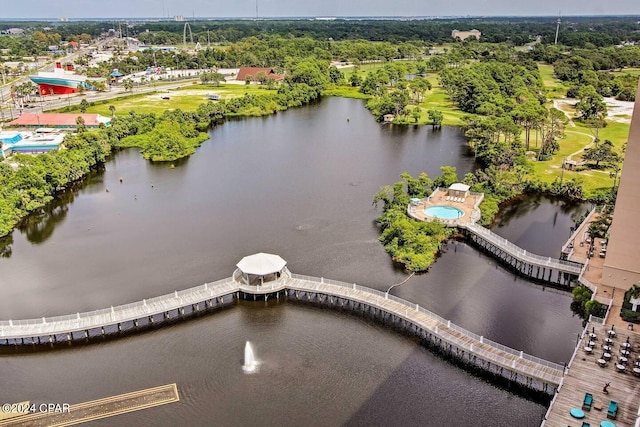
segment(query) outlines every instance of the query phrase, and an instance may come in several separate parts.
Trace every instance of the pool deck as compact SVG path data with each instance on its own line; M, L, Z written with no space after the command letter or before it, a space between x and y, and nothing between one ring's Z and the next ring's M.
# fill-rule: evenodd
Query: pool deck
M429 221L434 218L424 213L424 209L431 206L445 206L459 209L465 213L460 218L450 219L441 219L441 221L451 226L456 226L462 223L474 223L480 218L480 212L477 207L482 200L483 195L479 194L471 194L466 197L463 202L457 202L446 199L448 195L447 190L440 189L436 189L431 196L418 202L412 203L409 208L409 215L418 220L425 221Z

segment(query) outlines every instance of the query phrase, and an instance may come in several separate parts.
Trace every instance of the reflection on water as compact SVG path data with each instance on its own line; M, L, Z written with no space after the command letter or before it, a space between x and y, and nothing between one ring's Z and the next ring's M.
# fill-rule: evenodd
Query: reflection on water
M46 207L43 211L32 214L27 218L18 226L18 230L23 233L29 242L36 244L41 244L51 237L57 224L61 223L66 217L69 208L69 204L73 203L73 192L68 192L62 197Z
M0 239L0 257L3 258L10 258L12 254L13 234L11 234Z
M573 218L591 209L590 203L571 202L557 198L539 195L525 195L502 205L492 231L507 239L526 250L539 255L557 258L560 257L561 248L571 235L574 226Z
M0 258L0 308L1 318L33 318L90 310L141 300L228 276L242 257L259 251L280 254L293 272L361 284L383 291L407 278L407 272L395 266L379 241L371 199L382 185L394 183L404 171L415 176L424 171L434 178L443 165L455 165L461 177L476 166L460 130L385 126L375 122L361 101L331 98L311 106L262 118L230 121L209 131L211 136L191 158L172 163L149 163L135 150L118 151L101 172L93 173L82 186L4 241L3 251L12 258ZM341 314L256 303L157 331L66 351L0 359L0 400L82 401L175 381L185 390L182 410L173 407L119 417L119 425L180 425L186 418L200 425L243 425L259 419L264 424L305 425L329 418L326 424L356 423L365 413L385 424L454 425L538 425L544 409L475 379L402 338ZM554 293L519 279L465 244L445 253L426 274L418 275L394 292L497 342L556 361L567 361L580 326L569 311L570 295ZM539 243L547 250L559 251L569 220L561 207L542 201L531 215L519 214L496 227L499 233L512 233L524 248ZM259 376L245 376L239 368L246 340L252 341L265 365ZM322 403L310 413L307 395ZM289 406L273 406L273 398L293 403Z

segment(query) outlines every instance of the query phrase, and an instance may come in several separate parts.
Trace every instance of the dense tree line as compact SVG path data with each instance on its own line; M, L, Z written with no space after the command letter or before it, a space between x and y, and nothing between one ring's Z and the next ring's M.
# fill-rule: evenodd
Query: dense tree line
M67 135L63 143L66 149L36 156L19 154L13 157L13 162L19 165L16 170L6 162L0 162L0 236L4 236L10 232L20 219L32 212L40 209L50 202L55 194L83 177L93 168L100 163L104 162L111 152L111 146L116 140L116 136L112 129L103 129L93 132L86 132Z
M530 18L489 18L402 20L338 20L333 21L289 20L236 21L232 20L206 21L190 21L194 40L202 45L235 43L252 38L260 38L267 34L286 39L304 37L317 40L331 50L334 42L363 40L388 43L401 46L397 54L407 57L414 55L415 48L427 44L451 42L451 30L476 28L483 33L483 41L494 43L507 43L518 46L527 43L540 36L543 44L552 44L555 37L555 18L550 17ZM37 43L30 35L36 32L54 35L62 40L76 40L96 37L110 30L122 31L123 36L136 37L149 45L178 44L183 40L184 23L167 21L151 22L132 22L96 21L55 23L3 21L0 25L0 30L17 27L27 29L27 35L23 37L0 37L0 48L12 48L12 55L20 56L41 54L46 50L46 45ZM566 17L559 33L559 41L563 46L587 48L613 46L625 41L640 41L640 35L636 17ZM371 47L361 43L349 46L348 52L337 44L335 57L367 59L372 58ZM8 40L19 39L19 43Z
M640 46L612 46L600 48L593 46L586 48L575 48L568 51L560 46L538 45L527 55L537 61L543 61L553 65L556 77L564 82L570 87L567 94L570 97L578 98L577 94L581 87L592 86L600 95L608 97L613 96L620 100L631 101L635 100L635 91L638 81L637 76L623 73L613 74L613 71L622 71L627 67L640 67Z
M110 127L89 132L85 130L82 121L78 120L78 133L68 134L64 141L65 149L35 156L17 155L12 158L19 166L15 171L7 162L0 162L0 237L8 234L19 221L31 212L38 210L50 202L55 194L83 177L93 168L106 160L113 147L138 147L145 158L156 161L170 161L190 155L208 136L204 131L227 116L267 114L290 107L303 105L316 100L329 80L329 68L325 62L310 58L303 59L292 65L285 81L271 94L258 96L250 94L225 101L202 103L194 112L168 111L161 116L131 112L127 115L115 117Z
M521 46L540 34L544 43L553 43L555 37L556 17L539 17L513 18L472 18L409 20L347 20L337 19L333 21L295 20L226 21L191 21L190 25L193 31L194 41L218 43L232 43L250 37L267 33L287 37L301 37L306 36L319 40L334 40L365 39L371 41L386 41L394 43L403 41L420 40L435 43L451 41L451 30L475 28L483 32L483 40L490 42L507 42ZM562 25L559 40L563 45L581 47L590 43L596 46L607 46L614 45L626 40L639 40L637 17L566 17ZM127 34L158 42L148 35L161 32L164 42L179 43L182 39L184 23L166 22L143 22L126 28ZM99 34L99 29L104 27L97 24L92 34L87 27L75 32L85 32L95 35ZM118 28L115 22L111 28Z

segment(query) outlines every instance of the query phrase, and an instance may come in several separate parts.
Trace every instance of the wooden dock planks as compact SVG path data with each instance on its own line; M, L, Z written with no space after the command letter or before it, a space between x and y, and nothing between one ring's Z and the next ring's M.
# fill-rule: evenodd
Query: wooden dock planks
M596 339L596 347L592 354L586 354L583 349L588 340L586 336L580 341L576 355L569 367L561 388L554 401L544 424L545 427L565 427L569 425L579 425L583 421L588 423L592 426L599 426L600 422L607 419L607 410L610 400L618 401L619 408L617 418L612 420L617 427L631 427L635 425L640 403L640 378L634 376L631 372L621 373L616 371L614 361L620 353L619 347L629 336L632 347L631 355L635 361L640 353L640 336L626 330L618 330L613 345L612 360L602 369L596 362L601 356L603 352L603 339L610 327L592 323L585 328L590 332L595 327ZM593 397L593 408L589 411L585 411L585 418L579 422L569 414L570 409L575 407L581 408L585 393L591 393ZM609 382L608 394L602 393L603 385ZM595 406L602 407L602 411L595 410ZM627 371L633 366L629 362Z

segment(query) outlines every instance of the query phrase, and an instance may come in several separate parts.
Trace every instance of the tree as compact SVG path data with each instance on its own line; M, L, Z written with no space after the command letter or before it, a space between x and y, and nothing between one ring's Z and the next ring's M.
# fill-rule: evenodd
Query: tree
M409 103L410 97L406 90L395 90L389 95L392 102L394 106L396 116L406 114L406 107Z
M210 80L211 82L212 74L212 73L205 71L200 74L200 79L203 84L207 84Z
M341 84L344 80L344 75L338 68L334 66L330 66L329 69L329 79L331 83L336 84Z
M99 80L87 80L87 84L91 87L90 88L99 92L103 92L107 89L107 85L105 81Z
M115 115L116 107L113 105L109 105L109 111L111 112L112 118L116 116Z
M620 156L614 151L614 147L612 142L606 139L603 143L590 148L585 149L583 153L582 158L587 161L591 161L595 162L595 168L599 168L601 162L609 164L618 162Z
M248 73L245 77L245 83L246 85L250 85L253 79L253 76L249 74Z
M418 122L420 118L420 107L417 107L417 106L412 109L411 115L414 121L414 123L418 123Z
M356 70L350 77L349 81L352 87L357 87L361 85L362 83L362 79L359 73Z
M432 85L428 80L421 77L416 77L409 85L410 89L416 100L419 104L424 98L424 93L432 89Z
M604 112L598 112L594 117L584 120L585 125L587 126L594 137L594 141L597 145L600 141L599 134L599 130L607 126L607 122L604 118Z
M126 92L127 91L133 91L133 81L130 79L127 79L123 80L123 86Z
M578 94L579 101L576 105L576 110L580 112L583 119L587 120L606 116L607 108L603 100L603 98L591 84L580 88Z
M266 87L268 90L272 90L276 89L277 82L276 82L275 78L271 77L268 77L266 81Z
M456 167L450 166L443 166L439 169L441 169L441 175L433 180L434 187L442 187L447 188L454 183L459 182Z
M302 83L312 87L322 89L329 81L329 77L327 68L325 62L311 59L301 61L292 67L290 73L288 73L286 78L289 83Z
M256 79L260 84L264 84L266 83L268 78L266 72L262 71L261 71L256 74Z
M542 123L539 129L541 134L542 143L539 155L538 160L544 160L548 158L559 149L559 145L557 141L564 137L564 132L568 119L563 112L555 108L549 109L545 119Z
M77 116L75 123L76 121L77 132L79 133L83 133L86 131L86 127L84 119L80 116Z
M544 119L547 114L546 109L536 100L532 99L522 104L517 105L512 112L512 115L514 122L523 126L525 130L525 150L529 152L531 130L537 127Z
M441 128L443 120L443 114L441 111L432 109L428 111L428 117L433 129L437 128Z
M85 99L82 99L80 103L80 112L84 114L89 106L90 106L89 102Z

